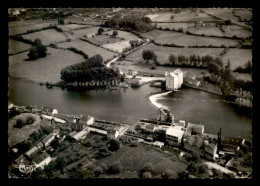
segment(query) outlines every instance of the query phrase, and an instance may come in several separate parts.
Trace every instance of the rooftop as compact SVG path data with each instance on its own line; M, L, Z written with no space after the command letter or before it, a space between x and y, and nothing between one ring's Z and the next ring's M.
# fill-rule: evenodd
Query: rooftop
M51 156L49 154L45 152L46 153L43 153L32 161L35 162L37 164L38 164L47 158Z
M48 112L52 112L54 109L55 108L43 107L42 106L42 111Z
M79 120L83 121L87 121L86 122L93 118L92 116L88 115L82 115L81 119Z
M176 126L172 127L169 127L166 131L166 135L175 136L173 137L178 137L178 138L183 136L184 132L184 131L177 128L176 127Z
M51 139L51 138L55 136L55 134L51 133L41 141L44 143L45 143Z

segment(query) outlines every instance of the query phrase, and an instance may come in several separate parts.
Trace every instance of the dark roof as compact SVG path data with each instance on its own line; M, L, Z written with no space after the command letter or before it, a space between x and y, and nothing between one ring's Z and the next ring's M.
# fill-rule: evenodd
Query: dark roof
M192 136L188 139L188 143L191 145L193 145L193 144L195 140L196 139Z
M47 137L42 140L43 143L45 143L54 136L56 135L52 133L50 133Z
M203 141L205 141L201 138L199 138L196 144L196 145L199 149L203 144Z
M35 158L33 161L37 164L38 164L50 156L49 154L45 152L46 153L43 153Z

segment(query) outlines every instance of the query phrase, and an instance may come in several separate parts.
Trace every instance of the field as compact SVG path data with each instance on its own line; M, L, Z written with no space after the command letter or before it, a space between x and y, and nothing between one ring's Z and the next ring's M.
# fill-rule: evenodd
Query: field
M218 57L219 55L223 50L224 49L218 48L182 48L168 47L158 46L153 44L149 44L129 54L126 58L135 62L139 62L139 61L143 62L142 55L143 50L145 50L149 49L154 51L158 58L158 61L163 64L164 63L168 62L168 58L170 54L179 55L189 56L194 54L195 55L203 56L208 55L212 56L213 57Z
M99 31L97 30L101 27L92 27L84 29L83 29L72 31L73 33L73 35L69 34L67 34L68 36L71 40L80 38L84 36L85 35L93 33L97 34L96 33ZM103 29L106 30L106 28Z
M108 157L96 162L95 165L100 165L105 162L108 166L112 164L113 162L118 161L120 162L123 168L123 172L116 176L122 178L124 175L124 173L131 172L135 174L137 179L138 171L146 166L147 163L151 163L156 171L156 174L161 174L168 169L169 169L176 173L180 171L182 171L186 170L187 166L187 164L181 161L174 155L170 154L166 154L157 150L154 149L147 145L143 144L138 144L138 146L136 147L124 146L120 149L117 151L113 153ZM107 177L106 175L102 175L99 177Z
M109 51L100 47L98 47L89 43L88 42L77 39L75 39L70 42L66 42L58 44L57 46L59 47L66 48L73 47L86 53L90 57L94 56L93 55L99 54L104 58L102 59L106 60L116 55L116 53Z
M247 37L252 36L252 31L249 30L251 29L240 27L242 26L233 25L229 25L231 26L224 26L223 28L225 32L225 34L223 35L230 37L236 36L238 37L242 37L246 38Z
M235 10L235 15L236 15L240 16L242 21L247 20L245 21L250 21L252 19L253 15L252 14L252 10L244 10L240 9L242 10Z
M119 41L121 42L114 43L110 43L102 45L103 47L114 51L117 52L122 52L123 49L129 47L131 47L130 43L128 42L130 41Z
M161 13L159 14L150 14L145 16L148 17L153 21L151 22L167 22L171 21L171 15L175 15L176 14L166 13Z
M216 25L212 24L205 23L206 26L205 27L201 26L199 26L187 29L190 32L194 34L202 35L203 33L206 36L224 36L220 29L214 26Z
M26 50L30 50L28 49L32 46L31 45L18 41L11 39L9 39L9 43L8 44L9 48L8 50L8 54L15 54L19 52L25 51Z
M9 75L15 77L22 78L36 82L41 82L46 83L46 81L54 83L56 83L60 81L60 73L61 69L69 65L70 65L81 62L84 60L82 56L67 50L64 50L48 48L48 55L44 58L40 58L36 60L32 61L26 61L28 52L25 52L11 56L9 56Z
M94 19L82 17L76 16L78 17L74 16L69 16L69 17L64 19L65 23L69 23L69 22L81 24L89 24L96 25L100 25L101 22L103 22L97 19ZM84 19L88 19L86 20L84 22Z
M88 38L89 41L97 45L110 44L116 43L122 41L118 38L117 38L105 35L98 35L93 38Z
M173 29L173 28L177 30L181 28L185 29L189 28L194 27L195 24L193 23L157 23L157 28L161 27L162 29L169 28L169 29Z
M205 12L210 14L221 18L225 20L228 19L232 21L238 22L240 20L237 17L232 14L232 10L234 9L223 8L219 9L213 8L215 9L211 8L206 8L208 9L204 9Z
M176 15L173 20L173 21L180 22L189 22L194 21L192 22L208 21L215 21L219 20L209 15L204 13L186 12L181 12L181 13Z
M23 38L33 40L37 38L40 38L42 40L42 44L45 45L49 45L50 43L54 43L62 41L66 41L66 38L64 34L56 31L57 30L52 29L48 29L48 30L41 31L28 34L24 35L23 34Z
M39 128L41 123L39 115L32 114L26 113L24 113L9 119L8 124L8 146L10 147L27 139L29 136L33 131L37 131ZM34 123L30 125L27 125L19 129L19 128L12 127L16 124L17 119L25 120L28 116L32 116L36 119Z
M154 39L156 43L165 44L174 44L187 47L190 46L198 45L199 46L208 46L210 45L215 46L219 46L223 45L228 46L234 46L238 45L238 40L221 38L212 38L208 37L200 36L187 35L182 33L171 31L164 31L158 30L154 30L143 34L144 37L148 37L150 39Z
M228 59L230 62L231 66L230 66L232 71L233 70L237 67L240 66L244 66L248 61L249 59L252 63L252 50L250 49L229 49L227 53L222 57L223 62L227 63Z
M33 21L33 20L31 21L20 21L12 22L8 24L9 30L9 35L14 35L26 33L29 30L39 29L44 27L48 27L50 24L55 25L53 24L57 24L57 20L51 20L45 21L39 20Z
M117 37L120 38L124 38L124 40L134 40L140 38L135 35L131 33L123 31L118 30L118 34ZM103 32L106 33L110 35L114 34L113 33L113 30L107 32Z
M70 24L66 25L59 25L58 27L62 28L63 31L70 31L76 29L84 28L88 26L86 25L81 25L73 24Z

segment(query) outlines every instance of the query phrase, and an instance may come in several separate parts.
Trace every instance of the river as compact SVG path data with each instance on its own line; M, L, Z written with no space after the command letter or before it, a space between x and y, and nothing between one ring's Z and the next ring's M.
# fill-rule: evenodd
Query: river
M145 96L150 93L159 92L160 88L151 87L147 84L144 85L136 89L129 88L116 90L108 90L106 91L102 89L90 90L82 92L63 90L61 88L55 87L52 89L47 89L46 86L21 80L9 79L9 100L16 105L37 105L38 108L45 106L58 109L59 113L70 114L81 114L83 113L91 115L99 119L129 123L135 123L141 118L155 119L157 109ZM185 120L186 122L197 123L197 124L201 123L205 125L205 132L217 134L219 128L221 127L224 136L235 137L251 138L251 118L240 113L230 104L225 102L217 95L189 88L182 88L181 90L173 93L161 98L157 102L169 108L177 120Z

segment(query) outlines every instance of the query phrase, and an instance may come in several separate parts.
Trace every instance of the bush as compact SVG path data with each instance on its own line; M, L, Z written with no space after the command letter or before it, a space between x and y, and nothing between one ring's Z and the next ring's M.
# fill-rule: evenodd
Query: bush
M109 144L108 150L109 149L111 151L117 151L120 147L120 142L116 140L112 139L109 141L110 146Z
M153 65L150 67L152 70L156 69L156 67L157 66Z
M120 162L118 161L116 162L115 162L111 165L107 171L109 174L119 174L121 171L122 170L122 166Z
M17 123L13 126L17 128L23 128L21 127L25 126L25 124L21 119L17 119L16 122Z

